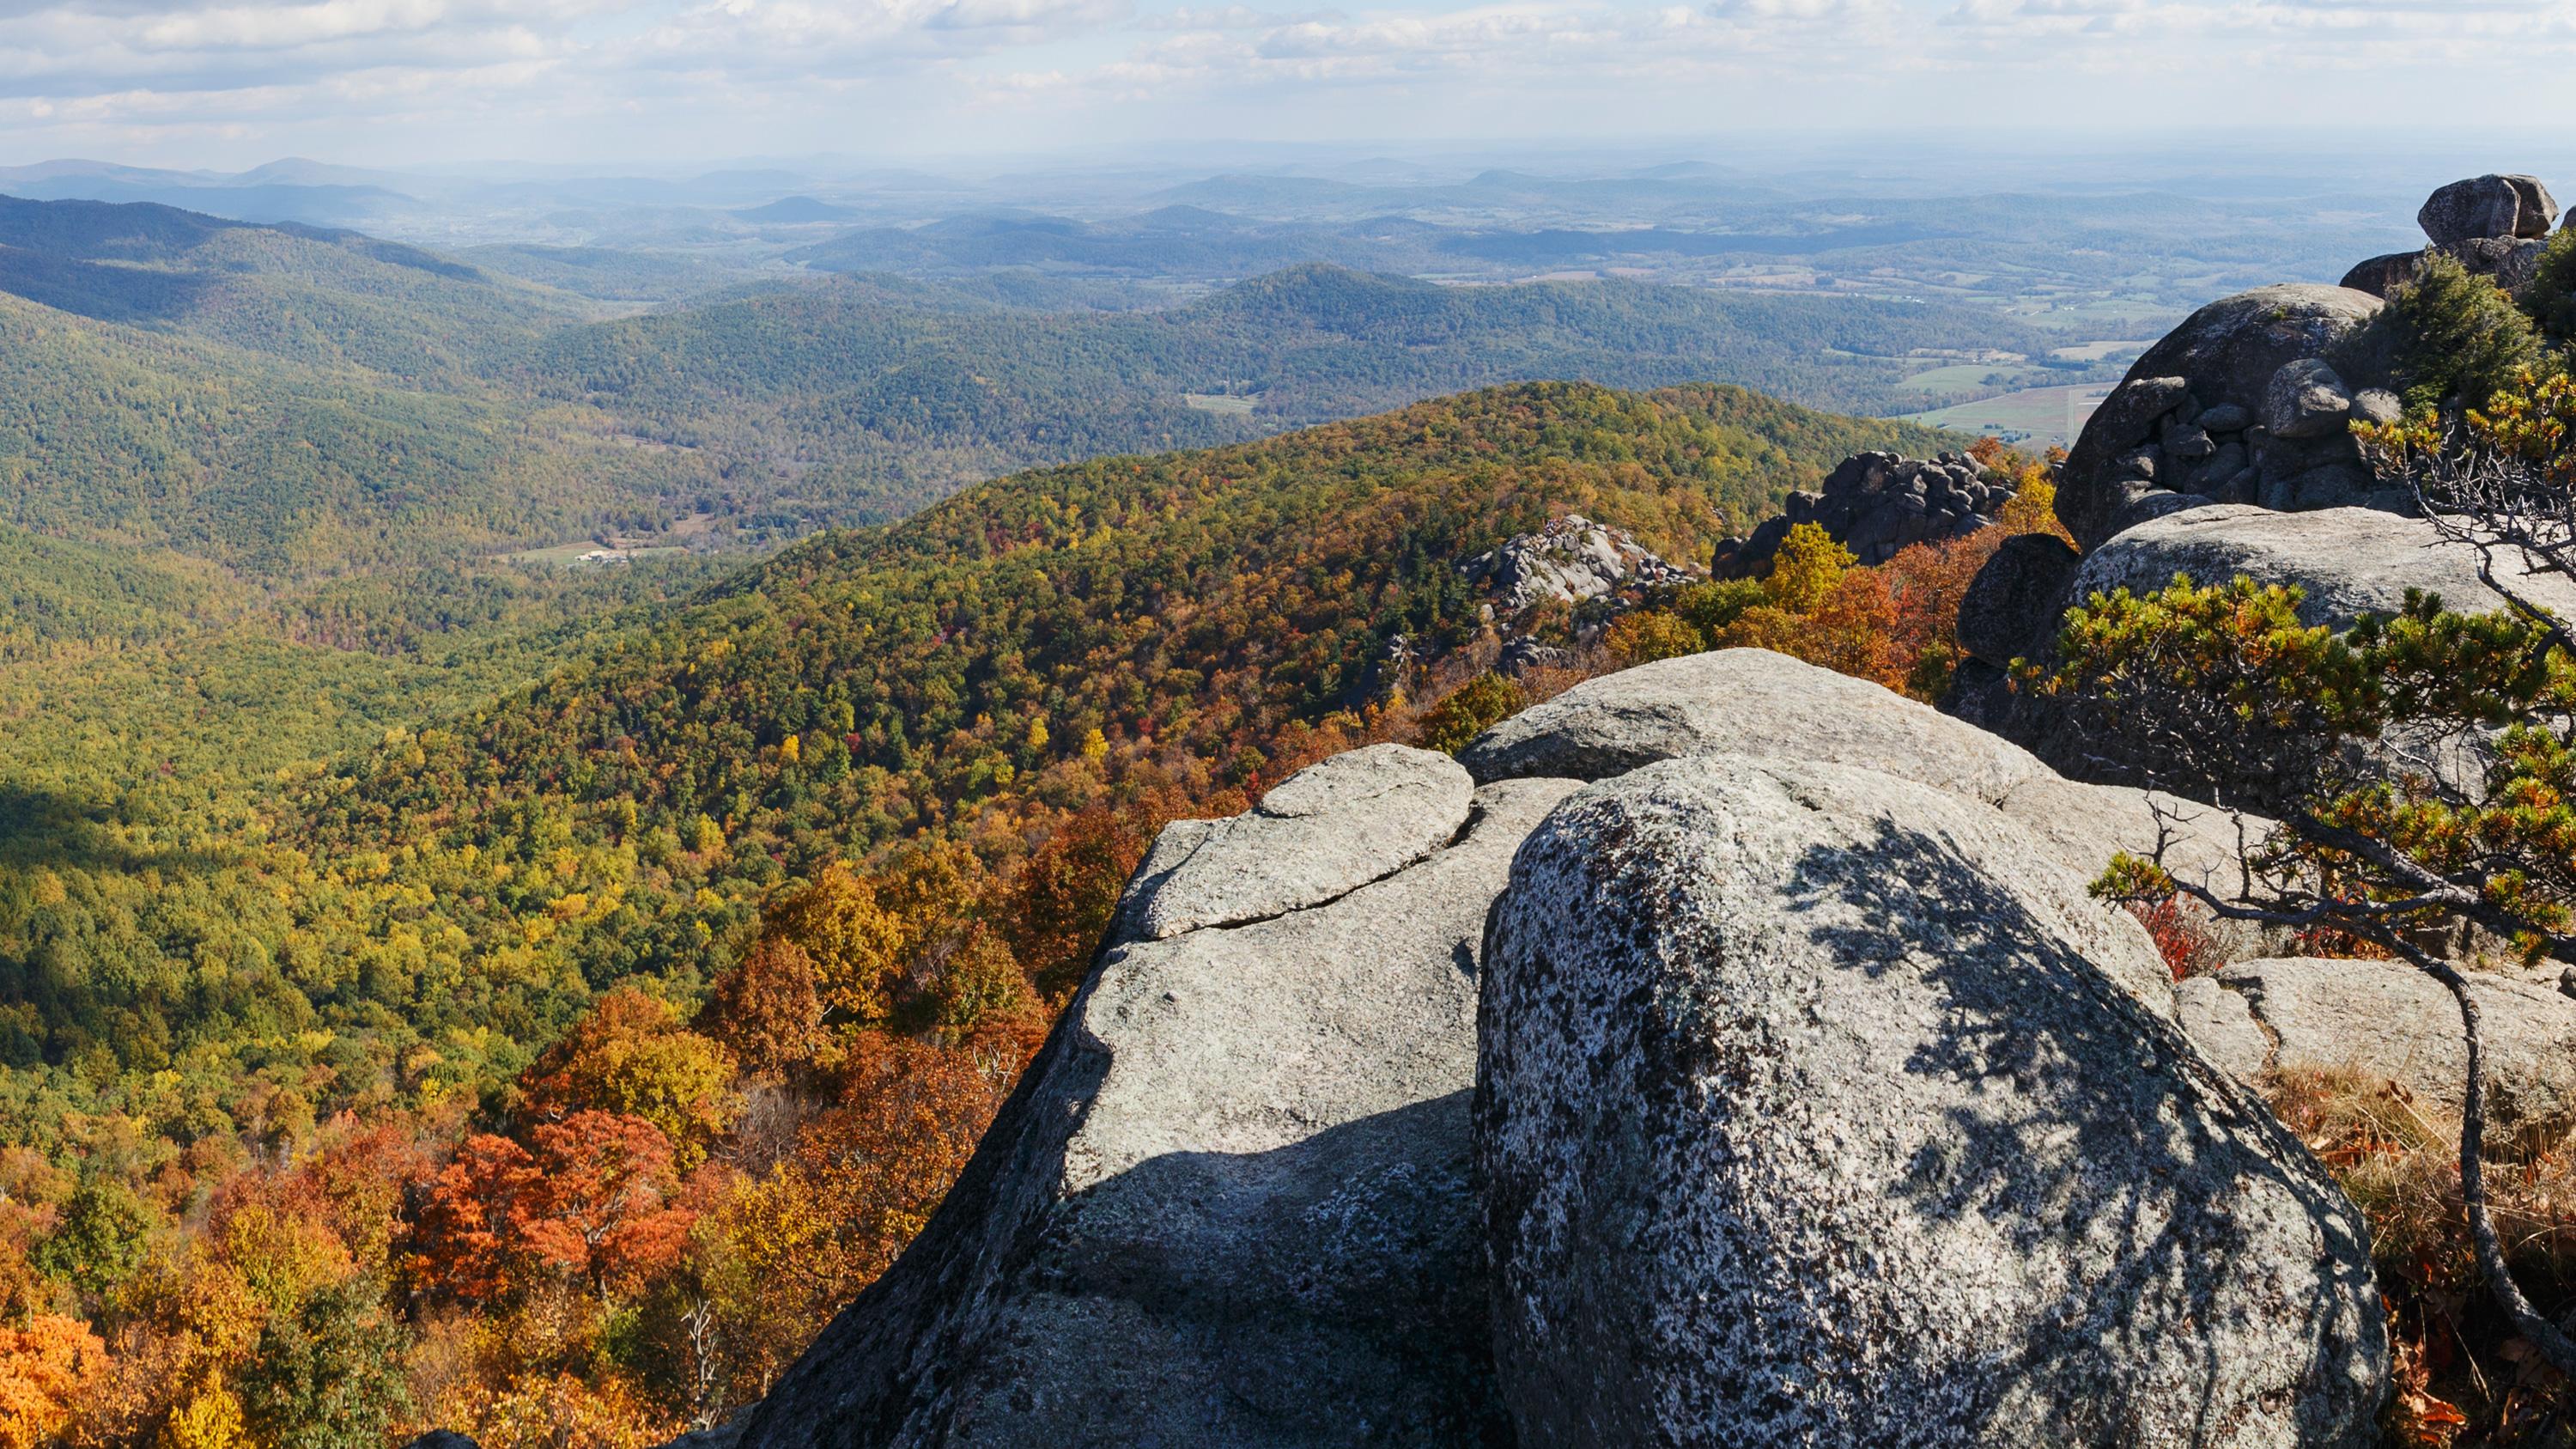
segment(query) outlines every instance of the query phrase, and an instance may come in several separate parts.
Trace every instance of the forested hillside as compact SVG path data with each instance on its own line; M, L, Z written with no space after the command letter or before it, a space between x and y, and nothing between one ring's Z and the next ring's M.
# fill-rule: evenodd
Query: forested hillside
M1628 283L1451 289L1312 266L1293 268L1173 310L1136 310L1139 297L1055 279L994 276L942 284L882 277L805 277L620 320L587 322L588 300L357 234L237 224L158 206L0 200L0 518L53 537L172 550L282 585L607 538L700 549L787 543L817 528L896 518L982 477L1084 457L1238 441L1466 388L1541 377L1633 386L1725 380L1813 404L1865 411L1888 405L1915 349L2046 346L1990 312L1862 300L1725 295Z
M2044 346L2015 324L1954 309L1852 299L1753 297L1617 282L1459 289L1308 264L1243 283L1186 308L1147 313L1049 313L959 306L947 289L861 278L560 332L541 345L530 374L546 397L601 408L643 435L749 461L807 510L834 499L834 521L897 517L978 472L1115 451L1206 445L1400 405L1424 396L1528 378L1571 378L1633 388L1718 379L1813 404L1863 412L1888 404L1915 348Z
M1727 387L1636 393L1537 383L1223 449L1082 463L986 483L893 529L824 535L705 591L672 616L569 611L468 574L408 602L417 631L365 632L399 611L362 580L312 595L293 623L256 637L228 629L224 587L153 573L67 617L7 708L29 731L0 809L0 1289L66 1335L96 1331L109 1369L64 1412L122 1443L198 1417L278 1425L328 1361L359 1423L471 1425L490 1443L636 1444L747 1399L920 1225L1086 960L1116 890L1154 827L1174 814L1224 810L1312 757L1401 718L1421 677L1389 645L1473 650L1484 601L1457 566L1507 536L1576 509L1687 558L1859 447L1934 447L1935 434L1812 413ZM373 696L298 676L293 633L368 645L383 670L425 669L447 689L552 656L582 660L494 703L462 704L331 765L294 764L291 736L224 747L247 688L293 689L308 711L364 714ZM119 673L202 701L155 768L111 717L28 698L76 671ZM121 637L111 601L166 598L207 616L187 646ZM208 1338L203 1316L256 1289L235 1338Z

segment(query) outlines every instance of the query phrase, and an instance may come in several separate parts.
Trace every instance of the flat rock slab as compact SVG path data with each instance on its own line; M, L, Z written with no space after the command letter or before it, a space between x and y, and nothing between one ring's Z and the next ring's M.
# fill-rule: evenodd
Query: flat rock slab
M1763 649L1728 649L1659 661L1589 680L1486 731L1460 753L1459 759L1479 781L1519 777L1608 778L1655 762L1699 754L1732 753L1764 758L1819 760L1863 766L1993 803L2027 780L2050 772L2021 747L1888 690Z
M1446 754L1386 743L1337 755L1299 772L1266 794L1251 812L1225 820L1178 822L1160 836L1121 907L1121 940L1163 940L1197 929L1260 920L1329 901L1420 860L1452 838L1467 819L1476 783Z
M741 1441L746 1449L911 1446L1450 1446L1497 1442L1509 1433L1492 1388L1487 1298L1469 1169L1475 1010L1485 918L1521 839L1576 783L1528 779L1475 791L1462 833L1408 866L1326 901L1255 921L1118 945L1108 952L921 1237L829 1327L765 1400ZM1414 795L1390 791L1365 809L1411 814Z
M2297 958L2257 960L2231 966L2212 980L2237 999L2266 1039L2266 1054L2250 1066L2352 1069L2394 1082L2434 1113L2456 1120L2463 1108L2466 1056L2457 1004L2445 986L2402 962ZM2480 1007L2492 1121L2500 1125L2568 1126L2576 1123L2576 1004L2549 985L2483 973L2465 973ZM2204 1050L2241 1075L2251 1076L2244 1052L2204 1041Z
M2366 613L2397 613L2409 587L2436 593L2453 609L2480 613L2503 608L2503 600L2480 579L2475 549L2441 542L2429 523L2372 509L2338 508L2281 514L2249 505L2215 505L2158 518L2123 532L2086 557L2070 585L2070 604L2124 587L2141 594L2163 589L2180 572L2202 584L2223 583L2241 574L2260 584L2299 585L2307 596L2299 611L2303 622L2345 629ZM2576 610L2576 586L2555 575L2532 576L2510 557L2499 556L2499 575L2518 591L2560 612Z
M2158 963L2019 827L1957 796L1868 771L1737 758L1675 760L1590 787L1558 808L1522 848L1490 929L1475 1132L1495 1281L1496 1373L1522 1443L1696 1446L2372 1446L2388 1355L2361 1215L2272 1116L2123 984Z

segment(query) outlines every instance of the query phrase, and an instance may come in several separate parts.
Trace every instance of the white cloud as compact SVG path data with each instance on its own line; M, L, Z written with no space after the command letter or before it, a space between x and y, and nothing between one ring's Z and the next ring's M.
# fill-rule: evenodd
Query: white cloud
M1668 133L1738 126L1986 125L2060 131L2304 119L2569 129L2576 103L2561 79L2576 56L2576 0L1395 0L1312 9L1135 0L0 0L0 146L18 161L101 142L160 148L174 160L381 145L431 153L508 145L538 158L572 144L774 150L842 146L900 124L915 136L970 135L991 107L1010 112L1001 134L1043 144L1101 134L1195 134L1233 126L1272 135L1489 131L1521 136ZM244 141L184 156L190 124Z

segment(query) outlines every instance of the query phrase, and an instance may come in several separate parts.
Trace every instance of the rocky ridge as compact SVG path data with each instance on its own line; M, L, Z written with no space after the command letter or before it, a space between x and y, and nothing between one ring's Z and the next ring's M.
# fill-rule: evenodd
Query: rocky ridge
M2137 923L2087 898L2083 883L2115 850L2146 848L2157 828L2142 796L2066 782L2021 750L1882 690L1759 651L1731 649L1606 676L1494 730L1459 761L1385 745L1318 764L1233 821L1174 825L1138 874L1095 971L921 1239L820 1338L748 1421L745 1445L1163 1443L1272 1445L1620 1442L1638 1425L1677 1443L1722 1443L1763 1415L1817 1444L1935 1442L1942 1426L2013 1421L2042 1401L2109 1406L2047 1423L2045 1443L2340 1443L2375 1410L2385 1362L2349 1207L2177 1029L2175 989ZM1810 1039L1817 1002L1880 1024L1866 1047L1797 1048L1795 1072L1743 1099L1742 1129L1778 1148L1753 1175L1693 1146L1696 1118L1657 1106L1628 1160L1594 1150L1577 1123L1628 1109L1501 1047L1496 991L1548 1003L1549 1030L1635 1030L1647 1019L1610 1006L1613 977L1682 1013L1731 1013L1780 1042ZM2142 1230L2107 1238L1999 1178L1905 1176L1973 1112L2073 1170ZM1570 1282L1517 1226L1540 1201L1582 1204L1604 1242L1584 1300L1543 1314L1573 1337L1529 1338L1540 1285ZM1639 1358L1659 1294L1723 1281L1700 1313L1785 1334L1692 1339L1689 1353ZM2095 1334L2068 1318L2104 1280L2142 1302L2224 1305L2192 1319L2149 1310L2157 1341ZM1825 1373L1795 1406L1781 1399L1783 1345L1857 1336L1869 1374ZM2229 1404L2227 1434L2173 1437L2159 1403ZM1659 945L1622 952L1614 921L1569 904L1588 891L1617 897ZM1721 1065L1669 1035L1639 1038L1679 1085ZM1937 1384L1939 1413L1890 1440L1898 1386ZM2012 1324L1978 1350L1917 1316ZM1719 987L1738 960L1778 963L1754 996ZM2152 1100L2157 1139L2094 1130ZM1990 1263L1927 1299L1918 1269L1968 1265ZM1998 983L2038 961L2048 988L2008 1001ZM1920 1218L1918 1237L1891 1242L1881 1218L1891 1202ZM1606 975L1598 988L1541 985L1548 964ZM2176 1180L2161 1164L2188 1143L2210 1175ZM1621 1197L1623 1172L1662 1172L1650 1198ZM2217 1282L2214 1253L2234 1254L2243 1293ZM1820 1297L1796 1286L1808 1264L1828 1265ZM2211 819L2203 849L2220 851L2234 827ZM1935 1003L1982 1000L1982 1025ZM1704 1234L1719 1220L1747 1225L1724 1245ZM1569 1382L1617 1398L1576 1404Z

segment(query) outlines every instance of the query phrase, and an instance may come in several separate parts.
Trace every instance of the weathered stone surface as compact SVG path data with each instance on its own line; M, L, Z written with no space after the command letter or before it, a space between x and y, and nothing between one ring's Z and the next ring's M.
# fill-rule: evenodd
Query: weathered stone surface
M1328 901L1419 860L1449 840L1467 820L1475 783L1448 755L1388 743L1342 754L1301 771L1267 793L1251 812L1223 821L1178 823L1158 839L1121 906L1121 939L1160 940L1204 927L1264 919Z
M2166 793L2126 787L2082 784L2048 772L2018 783L1998 804L1998 808L2049 848L2051 857L2085 882L2097 878L2117 853L2153 857L2162 838L2165 867L2180 880L2222 891L2232 890L2240 880L2239 862L2244 849L2261 843L2276 825L2266 817L2204 805Z
M1960 647L1973 657L1999 667L2008 666L2015 658L2040 658L2052 641L2057 609L2081 560L2071 545L2052 534L2034 533L2007 538L1980 570L1963 597L1955 634Z
M2352 395L2333 368L2320 359L2296 359L2277 370L2267 387L2265 402L2265 424L2274 437L2293 439L2320 437L2343 428L2352 406Z
M1492 922L1480 1030L1475 1148L1494 1272L1496 1373L1523 1444L2370 1446L2388 1357L2362 1220L2303 1147L2120 980L2161 969L2139 931L2092 902L2023 830L1957 796L1865 771L1734 758L1677 760L1591 787L1559 808L1522 848Z
M2466 1057L2457 1005L2447 988L2403 962L2301 958L2250 961L2231 966L2211 980L2243 1000L2266 1039L2268 1052L2257 1066L2353 1069L2394 1082L2431 1110L2455 1119L2462 1107ZM2480 1008L2492 1123L2508 1128L2526 1125L2561 1130L2576 1123L2576 1003L2545 984L2482 973L2466 973ZM2225 1064L2240 1071L2240 1057Z
M2245 994L2225 988L2215 976L2197 976L2177 984L2178 1021L2205 1058L2250 1085L2268 1068L2271 1049L2270 1038L2255 1020Z
M2183 422L2210 435L2215 454L2244 439L2239 433L2263 415L2274 376L2291 362L2324 357L2341 339L2385 305L2377 296L2345 288L2286 284L2224 298L2199 310L2139 359L2123 382L2088 421L2060 472L2057 510L2080 546L2089 551L2111 536L2116 521L2144 492L2137 470L2118 461L2160 435L2165 421ZM2199 480L2176 476L2181 491L2210 491L2229 483L2203 469ZM2376 378L2347 379L2349 385L2370 386ZM2187 401L2198 405L2191 418L2182 416Z
M1596 678L1492 727L1461 751L1458 759L1481 782L1528 776L1598 779L1678 756L1723 753L1856 764L1992 802L2046 769L2024 750L1883 688L1761 649L1730 649L1659 661Z
M2538 178L2517 174L2490 174L2445 185L2434 192L2419 211L2417 221L2434 244L2441 245L2477 239L2546 237L2558 213L2554 200Z
M2370 509L2340 508L2292 514L2239 505L2219 505L2154 520L2124 532L2087 557L2076 571L2066 603L2125 587L2140 593L2161 589L2181 572L2202 583L2222 582L2242 574L2261 584L2296 584L2306 592L2299 616L2308 623L2347 627L2365 613L2395 613L2409 587L2436 592L2454 609L2491 612L2503 603L2479 578L2475 550L2437 543L2430 523ZM2510 584L2551 608L2576 609L2576 588L2561 578L2499 567Z
M2403 416L2403 404L2397 394L2384 388L2369 388L2355 394L2352 415L2356 421L2377 424L2397 423Z
M1475 1004L1484 919L1520 839L1574 784L1531 780L1482 789L1465 835L1419 862L1324 905L1245 925L1123 945L1106 955L920 1239L828 1328L762 1404L741 1441L746 1449L1124 1444L1286 1446L1475 1444L1506 1433L1491 1391L1488 1316L1468 1168Z

